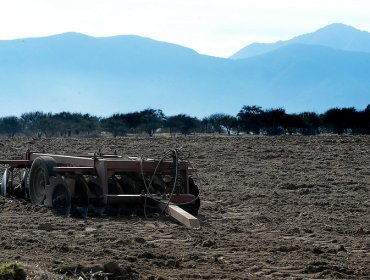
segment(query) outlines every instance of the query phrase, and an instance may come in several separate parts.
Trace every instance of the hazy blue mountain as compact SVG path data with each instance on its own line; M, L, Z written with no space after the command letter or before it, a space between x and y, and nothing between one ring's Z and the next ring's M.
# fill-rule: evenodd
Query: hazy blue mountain
M320 112L335 106L354 106L362 110L370 101L370 54L362 52L345 51L327 47L303 44L291 44L259 56L237 60L212 57L199 54L193 50L181 46L136 36L119 36L103 38L97 38L75 33L66 33L53 36L41 38L0 41L0 86L1 108L0 115L19 115L24 112L39 110L46 112L59 112L64 110L106 116L119 112L128 112L149 108L162 109L167 115L183 113L201 117L217 112L223 112L235 115L244 105L259 105L265 108L282 106L290 112L313 110Z
M263 101L257 104L268 103L284 107L291 111L296 111L312 110L322 111L329 107L335 107L356 106L362 110L370 100L370 54L358 52L349 52L321 46L297 44L286 46L262 55L242 60L236 60L242 66L247 83L252 86L250 91L258 93Z
M370 53L370 33L365 31L361 31L350 26L338 23L334 23L318 30L312 33L301 35L293 38L293 39L285 41L279 41L275 43L254 43L245 47L230 57L233 59L241 59L263 54L281 47L293 44L305 44L325 46L342 50L353 51L366 52Z
M73 110L108 115L116 112L137 110L149 107L162 108L171 113L178 112L181 107L190 113L197 105L199 95L212 93L216 95L219 90L224 94L229 86L226 81L232 72L227 70L231 64L227 59L215 58L198 54L193 50L179 46L136 36L119 36L107 38L96 38L74 33L69 33L43 38L15 40L11 41L0 41L0 96L7 99L7 106L2 110L1 114L18 113L23 111L38 110L48 111ZM216 84L212 83L215 76L220 81ZM218 101L210 100L210 106ZM201 114L198 106L196 114Z

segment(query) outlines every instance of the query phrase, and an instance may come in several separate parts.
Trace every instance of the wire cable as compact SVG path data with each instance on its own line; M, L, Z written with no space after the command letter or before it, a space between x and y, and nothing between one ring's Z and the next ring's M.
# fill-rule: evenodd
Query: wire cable
M158 203L164 203L163 201L153 196L151 192L152 184L154 179L157 174L160 165L167 157L171 156L174 162L175 166L175 176L173 181L173 185L167 202L165 208L163 208L159 216L160 217L165 211L171 203L172 198L176 189L178 179L179 165L179 161L186 161L191 169L195 171L192 175L196 175L193 179L197 182L198 194L194 195L194 198L190 201L182 203L172 203L178 206L190 204L194 202L199 198L201 190L201 181L199 175L197 171L193 166L190 160L190 156L185 154L182 150L182 148L178 149L174 148L170 148L162 154L162 156L158 162L150 179L148 183L145 177L143 165L144 160L143 157L140 157L140 164L142 180L145 187L146 193L144 203L144 215L147 219L146 207L147 209L147 200L150 196L150 198ZM187 177L186 180L190 180Z

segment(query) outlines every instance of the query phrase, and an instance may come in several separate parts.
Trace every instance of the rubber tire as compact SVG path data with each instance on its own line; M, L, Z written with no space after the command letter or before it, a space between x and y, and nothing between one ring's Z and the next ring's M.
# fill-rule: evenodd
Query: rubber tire
M49 183L49 178L55 175L53 168L57 166L55 159L49 156L40 156L35 159L32 164L30 169L29 178L29 191L30 199L33 204L43 204L45 199L45 193L44 189Z

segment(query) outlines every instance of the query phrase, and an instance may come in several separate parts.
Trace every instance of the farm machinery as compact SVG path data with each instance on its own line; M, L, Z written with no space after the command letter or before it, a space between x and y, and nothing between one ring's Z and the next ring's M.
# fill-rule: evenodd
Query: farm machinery
M0 160L0 164L6 165L1 184L1 196L9 195L29 199L32 203L46 206L65 216L76 216L83 217L107 214L116 215L126 215L154 213L166 213L189 228L199 228L199 222L196 218L200 204L196 173L180 151L176 149L170 149L158 160L133 157L123 157L116 154L107 154L97 153L77 156L48 154L28 151L19 160Z

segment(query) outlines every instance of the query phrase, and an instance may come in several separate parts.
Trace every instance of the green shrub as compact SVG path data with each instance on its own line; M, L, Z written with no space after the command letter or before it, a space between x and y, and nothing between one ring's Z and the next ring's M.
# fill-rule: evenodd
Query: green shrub
M18 263L14 262L9 262L11 263L5 263L0 265L0 280L10 279L13 280L22 280L26 279L26 274L24 270Z

